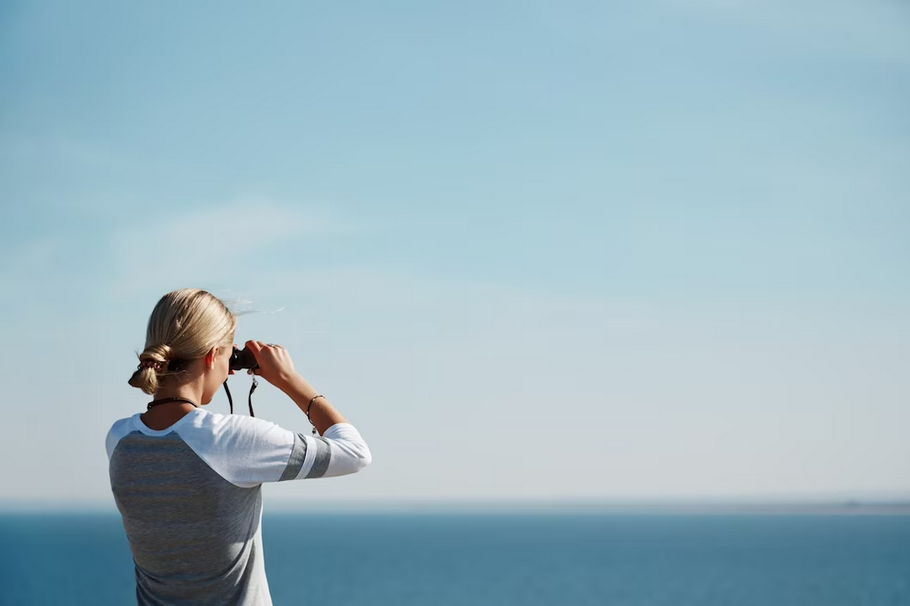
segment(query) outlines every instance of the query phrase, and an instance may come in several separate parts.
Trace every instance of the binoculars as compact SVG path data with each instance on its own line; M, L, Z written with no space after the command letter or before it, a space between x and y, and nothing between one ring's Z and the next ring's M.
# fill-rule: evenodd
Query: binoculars
M252 351L245 347L241 350L234 346L229 362L229 368L232 372L244 369L254 369L259 367L259 366ZM255 416L252 405L251 397L258 384L254 376L248 397L248 403L251 418ZM231 415L233 413L233 402L227 380L223 383L229 403Z
M229 370L238 371L244 369L253 369L258 368L258 364L253 353L248 347L241 350L236 347L234 347L229 363Z

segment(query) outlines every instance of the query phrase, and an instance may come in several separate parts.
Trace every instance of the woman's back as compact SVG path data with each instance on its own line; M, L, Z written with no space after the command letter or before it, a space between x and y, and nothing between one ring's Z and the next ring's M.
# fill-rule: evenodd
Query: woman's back
M220 415L196 408L167 429L155 431L144 425L139 414L115 422L107 437L111 486L136 564L137 599L139 604L270 604L261 540L261 482L312 478L350 473L362 467L364 462L353 454L367 449L355 427L343 422L330 427L322 437L297 434L264 420L236 415Z

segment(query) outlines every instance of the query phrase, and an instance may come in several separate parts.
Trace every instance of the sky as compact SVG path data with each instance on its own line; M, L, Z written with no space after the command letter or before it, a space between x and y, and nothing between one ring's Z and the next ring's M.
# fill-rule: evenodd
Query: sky
M373 452L373 464L354 476L266 486L267 502L283 508L408 503L910 500L910 271L910 6L902 2L657 0L605 3L583 0L503 2L5 2L0 5L0 320L3 420L0 424L0 506L113 508L103 439L114 420L143 411L149 397L126 383L143 348L147 318L160 296L175 288L204 287L241 313L235 341L256 339L286 346L298 371L358 428ZM263 381L253 397L258 416L308 433L309 423L287 397ZM249 376L230 378L235 399L245 400ZM227 399L220 391L209 410L227 413Z

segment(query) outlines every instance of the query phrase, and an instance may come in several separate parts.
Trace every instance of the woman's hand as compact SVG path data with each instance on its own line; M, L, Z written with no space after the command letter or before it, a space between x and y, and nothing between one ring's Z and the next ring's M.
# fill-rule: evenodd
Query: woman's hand
M252 352L258 364L258 368L248 370L248 374L254 374L262 377L270 383L282 389L297 375L289 353L279 345L271 345L259 341L249 340L245 344Z

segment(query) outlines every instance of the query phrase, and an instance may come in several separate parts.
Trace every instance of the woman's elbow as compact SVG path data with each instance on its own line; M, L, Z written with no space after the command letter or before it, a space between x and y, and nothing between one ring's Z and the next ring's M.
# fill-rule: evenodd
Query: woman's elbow
M343 471L340 466L338 470L338 475L346 475L358 472L367 466L372 462L372 454L368 446L364 442L354 443L349 442L343 445L338 444L344 453Z
M365 445L358 454L356 461L356 470L354 471L359 471L364 468L368 466L372 461L372 455L370 449Z

